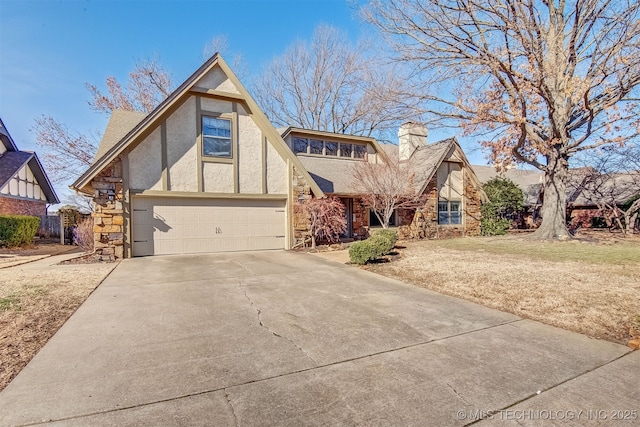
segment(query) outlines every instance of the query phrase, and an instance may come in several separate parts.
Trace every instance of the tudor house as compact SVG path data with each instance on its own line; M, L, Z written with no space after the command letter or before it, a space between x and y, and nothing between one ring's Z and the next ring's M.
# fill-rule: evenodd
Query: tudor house
M20 151L0 118L0 215L18 215L41 216L47 215L47 204L57 204L59 200L35 152Z
M349 227L344 237L360 238L368 236L370 216L353 186L350 170L357 162L381 163L388 160L386 150L396 150L420 164L420 189L429 195L423 208L397 213L397 224L405 226L407 235L418 237L478 234L479 206L484 194L460 147L454 139L427 145L425 130L411 123L400 128L400 146L378 144L375 139L292 128L276 130L223 59L216 53L149 114L119 111L113 111L92 166L72 185L76 190L94 197L94 239L97 253L110 258L170 254L277 249L290 249L304 239L307 225L294 216L293 205L304 198L337 195L345 205Z

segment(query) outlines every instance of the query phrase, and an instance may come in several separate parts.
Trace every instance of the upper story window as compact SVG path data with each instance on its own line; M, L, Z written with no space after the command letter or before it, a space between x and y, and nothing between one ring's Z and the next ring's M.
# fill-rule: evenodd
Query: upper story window
M443 162L440 166L437 172L438 198L438 223L444 225L457 225L462 224L462 210L463 188L463 172L460 164L452 162Z
M311 154L322 155L323 153L324 142L321 140L314 139L310 139L309 146L309 154Z
M208 156L228 158L232 158L231 124L231 120L222 118L206 116L202 116L203 151L203 156Z
M325 142L325 155L328 156L337 156L338 152L338 143L336 142L327 142L329 141Z
M301 137L292 137L292 148L295 154L306 154L344 158L361 159L366 159L367 149L366 144L346 143Z
M367 151L366 145L354 144L353 157L359 159L365 159Z
M293 139L293 149L294 153L307 153L308 151L308 139L306 138L302 138L296 137L294 138Z

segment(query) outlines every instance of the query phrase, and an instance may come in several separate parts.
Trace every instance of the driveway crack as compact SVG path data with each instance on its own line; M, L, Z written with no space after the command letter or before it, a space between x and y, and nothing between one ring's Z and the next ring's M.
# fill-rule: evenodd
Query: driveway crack
M451 390L452 390L455 395L459 398L467 405L471 405L471 403L464 398L449 382L445 381L443 381L444 384Z
M262 317L262 312L254 303L247 293L246 289L243 289L244 295L249 302L252 308L256 311L258 320L260 326L268 330L272 334L277 337L287 340L291 344L298 350L302 352L317 368L318 364L308 352L291 339L287 337L276 332L263 322ZM243 286L240 284L241 288Z
M229 394L226 388L223 389L229 408L230 407L233 417L234 421L234 425L237 427L239 426L237 415L236 413Z

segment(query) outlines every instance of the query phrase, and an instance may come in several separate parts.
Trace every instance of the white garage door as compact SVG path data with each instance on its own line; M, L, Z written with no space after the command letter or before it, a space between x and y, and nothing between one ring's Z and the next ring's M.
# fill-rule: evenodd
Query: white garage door
M284 200L239 200L132 197L132 249L135 256L258 250L283 249L285 245L285 237L286 221Z

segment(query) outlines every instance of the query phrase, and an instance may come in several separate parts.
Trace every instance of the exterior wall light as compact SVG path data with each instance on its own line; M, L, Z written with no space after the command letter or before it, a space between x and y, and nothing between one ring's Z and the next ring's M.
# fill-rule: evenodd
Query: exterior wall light
M109 201L114 201L115 199L115 191L112 189L108 189L107 192L107 196Z

